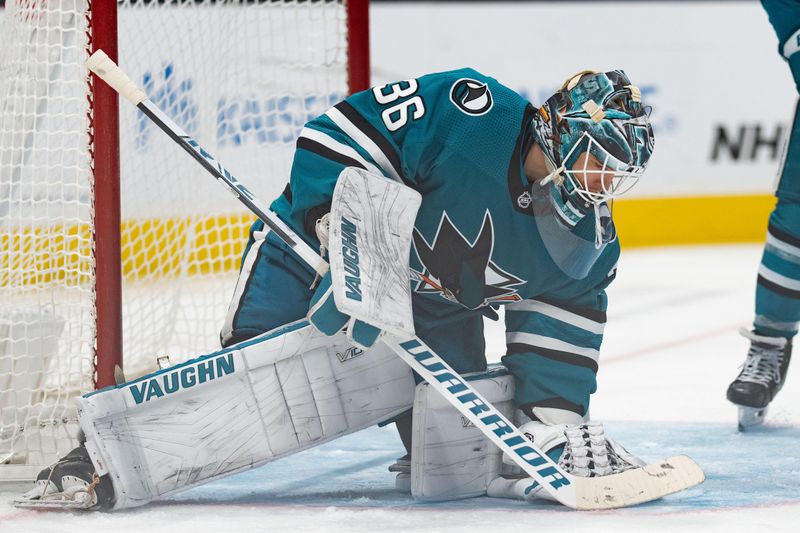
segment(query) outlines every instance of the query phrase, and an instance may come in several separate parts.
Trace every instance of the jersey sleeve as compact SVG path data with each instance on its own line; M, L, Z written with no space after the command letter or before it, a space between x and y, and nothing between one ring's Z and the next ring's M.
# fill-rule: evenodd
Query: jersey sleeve
M588 412L590 395L595 392L600 348L606 321L607 298L605 288L613 278L613 273L599 285L577 296L567 299L540 297L520 301L505 307L507 353L501 360L516 379L515 400L518 406L536 406L562 408L584 415Z
M305 125L298 139L290 177L290 185L281 197L273 203L273 208L310 242L316 241L312 226L319 214L328 210L338 175L345 167L354 166L400 181L424 194L425 179L459 148L458 139L468 137L471 130L481 130L480 121L470 120L450 101L450 91L458 80L468 78L496 87L495 91L503 96L514 93L494 80L468 68L388 84L352 95Z

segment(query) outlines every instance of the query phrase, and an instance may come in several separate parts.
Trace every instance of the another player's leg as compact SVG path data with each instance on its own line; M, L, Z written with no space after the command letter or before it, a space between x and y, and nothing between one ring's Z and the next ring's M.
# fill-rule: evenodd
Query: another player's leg
M756 313L752 331L742 333L751 343L740 373L727 389L727 399L738 406L740 430L760 424L763 420L769 404L784 384L792 350L792 339L797 333L800 320L800 113L795 112L787 147L785 151L777 192L778 202L770 217L766 243L759 268L756 291Z
M776 195L779 201L770 217L767 238L758 274L756 293L756 314L752 331L742 333L751 343L740 373L727 389L727 398L739 408L739 430L762 423L768 406L785 382L792 346L791 340L797 333L800 320L800 117L798 100L789 131L788 141L782 158ZM787 61L797 89L800 94L800 48L797 44L800 33L800 20L793 5L785 2L764 0L762 4L778 38L778 51Z

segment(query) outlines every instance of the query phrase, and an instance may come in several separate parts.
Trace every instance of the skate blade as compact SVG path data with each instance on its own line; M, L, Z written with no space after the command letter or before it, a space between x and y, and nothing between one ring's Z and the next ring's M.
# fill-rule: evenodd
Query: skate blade
M758 408L743 406L738 406L738 430L742 432L759 426L763 424L768 408L766 407L762 408Z
M395 482L395 490L402 493L411 493L411 477L410 473L400 473L396 475Z
M16 498L13 502L14 507L18 508L48 510L89 510L92 506L91 498L84 501L60 499L38 499Z

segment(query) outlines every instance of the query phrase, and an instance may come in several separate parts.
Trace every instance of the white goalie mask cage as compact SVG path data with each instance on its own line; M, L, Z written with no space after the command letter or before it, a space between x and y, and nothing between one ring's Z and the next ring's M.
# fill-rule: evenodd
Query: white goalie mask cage
M629 191L638 181L644 170L644 166L630 165L616 158L607 150L587 131L580 138L571 148L567 154L564 160L577 162L570 168L563 168L559 169L565 178L567 191L572 191L588 203L598 205L614 200ZM599 168L589 165L590 161L588 157L579 158L584 153L591 154L599 163Z

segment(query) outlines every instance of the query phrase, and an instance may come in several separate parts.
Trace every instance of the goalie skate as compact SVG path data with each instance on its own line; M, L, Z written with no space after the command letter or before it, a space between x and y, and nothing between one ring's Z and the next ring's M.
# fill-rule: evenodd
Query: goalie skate
M51 467L44 469L38 474L34 488L13 501L14 506L18 508L80 510L87 510L110 506L114 498L114 492L109 479L98 475L89 457L87 449L82 445L73 450Z
M393 464L388 467L389 472L397 473L395 480L395 488L398 492L409 493L411 492L411 463L410 454L406 453L403 457L398 458Z

